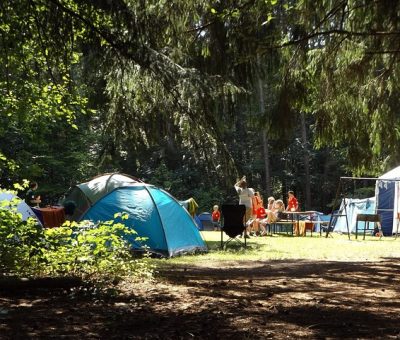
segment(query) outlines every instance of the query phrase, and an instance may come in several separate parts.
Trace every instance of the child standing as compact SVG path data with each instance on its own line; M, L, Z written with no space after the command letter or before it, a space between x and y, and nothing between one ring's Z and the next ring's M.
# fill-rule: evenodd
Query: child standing
M220 229L220 219L221 213L220 215L219 207L218 205L214 205L212 215L212 222L214 226L214 231L216 231Z
M295 196L293 191L289 190L291 191L288 191L288 201L286 210L289 211L293 212L298 211L298 202Z

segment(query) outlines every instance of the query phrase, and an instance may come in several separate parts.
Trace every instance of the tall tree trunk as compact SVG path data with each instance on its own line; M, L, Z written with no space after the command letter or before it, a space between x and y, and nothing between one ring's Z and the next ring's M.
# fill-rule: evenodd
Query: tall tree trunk
M308 143L305 116L302 112L301 117L301 127L302 141L304 150L303 155L304 162L305 180L305 210L309 210L311 206L311 197L310 176L310 158L308 146Z
M270 162L269 149L268 145L269 143L268 136L265 129L263 129L262 132L262 140L264 161L265 175L265 187L267 196L271 196L272 194L271 182L270 167Z
M271 196L272 192L271 185L270 162L269 149L268 145L269 143L268 137L265 127L262 131L263 158L264 162L265 178L265 188L267 196ZM258 76L259 103L259 110L260 116L264 115L265 111L265 101L264 96L263 81L261 77L260 71L261 65L259 56L257 56Z

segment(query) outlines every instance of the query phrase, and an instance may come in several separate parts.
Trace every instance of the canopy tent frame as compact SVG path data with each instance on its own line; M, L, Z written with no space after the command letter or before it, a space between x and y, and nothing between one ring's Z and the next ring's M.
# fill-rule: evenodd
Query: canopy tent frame
M344 193L342 189L344 181L353 180L353 181L364 180L384 181L387 182L400 182L400 179L391 179L372 177L349 177L344 176L340 177L334 201L332 206L332 210L330 219L328 227L326 231L326 238L328 238L329 234L332 230L332 226L334 219L340 216L344 216L346 221L346 225L348 234L349 241L351 238L350 234L350 229L347 214L347 209L346 207L348 203L344 199ZM336 205L338 202L339 196L342 202L344 200L343 208L344 206L344 213L341 214L339 213L334 214ZM394 209L379 209L379 211L394 211ZM397 223L396 238L399 227L399 220ZM398 215L400 216L400 212Z

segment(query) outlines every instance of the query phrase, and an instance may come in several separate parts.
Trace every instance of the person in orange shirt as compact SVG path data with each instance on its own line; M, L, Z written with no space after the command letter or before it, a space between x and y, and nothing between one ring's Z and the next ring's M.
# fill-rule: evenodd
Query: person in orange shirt
M220 229L220 219L221 215L219 210L219 206L218 205L214 205L212 215L212 222L214 226L214 231L216 231Z
M264 206L263 205L263 201L262 197L258 191L257 190L252 198L252 217L249 223L249 228L250 234L254 236L255 235L259 232L259 227L258 222L257 220L260 213L260 207L265 212Z
M263 200L259 192L257 192L259 191L255 192L253 198L252 196L252 201L253 217L256 217L257 215L257 210L261 207L263 207Z

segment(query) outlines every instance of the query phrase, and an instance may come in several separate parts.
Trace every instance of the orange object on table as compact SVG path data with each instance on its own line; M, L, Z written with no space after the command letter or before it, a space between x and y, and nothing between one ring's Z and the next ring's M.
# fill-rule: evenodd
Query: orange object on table
M43 226L46 228L53 228L61 226L65 221L65 216L64 207L54 206L50 206L52 207L36 208L35 210L39 211L42 217Z

